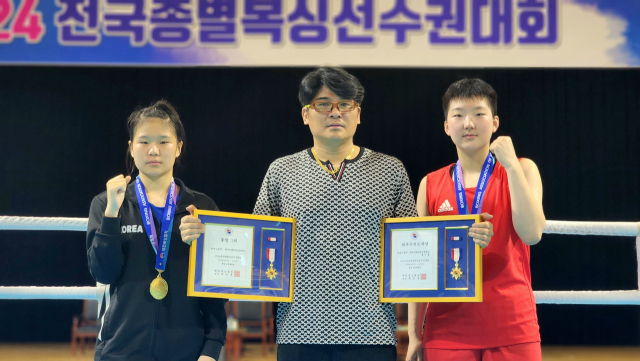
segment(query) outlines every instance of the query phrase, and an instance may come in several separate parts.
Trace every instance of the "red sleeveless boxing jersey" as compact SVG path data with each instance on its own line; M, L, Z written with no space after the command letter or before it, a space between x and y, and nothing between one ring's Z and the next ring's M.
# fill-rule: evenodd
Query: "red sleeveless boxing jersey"
M483 303L429 303L427 309L425 332L423 336L423 348L460 349L493 348L523 343L540 341L535 302L531 284L530 263L530 248L518 236L513 226L509 188L506 170L497 162L490 178L482 207L482 211L493 215L494 234L488 247L483 250ZM433 216L458 215L458 211L455 199L454 183L450 174L451 165L427 175L427 188L426 197L429 213ZM467 204L472 204L475 188L466 188Z

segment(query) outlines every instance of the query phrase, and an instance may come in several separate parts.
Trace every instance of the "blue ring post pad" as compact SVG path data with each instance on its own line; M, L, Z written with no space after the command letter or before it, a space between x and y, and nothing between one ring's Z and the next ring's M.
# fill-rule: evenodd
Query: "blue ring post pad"
M290 298L291 282L292 277L290 273L292 259L291 255L294 248L292 236L293 232L293 223L258 219L251 219L199 214L198 218L205 224L220 224L232 226L243 226L254 227L254 238L252 274L251 288L245 288L210 286L202 285L202 277L204 246L204 234L200 235L196 244L195 269L193 291L199 293L220 294L254 297L260 299L265 297L284 298ZM277 276L272 280L266 276L266 271L270 268L271 264L267 257L267 249L275 249L275 259L273 266ZM275 241L270 240L275 237Z
M481 276L481 249L477 248L472 238L468 236L469 227L475 223L475 219L441 220L436 220L441 217L427 217L434 220L423 221L392 223L384 223L383 237L383 269L381 297L382 302L406 302L410 300L425 302L482 302L482 293L481 278L479 276L480 284L476 286L477 272ZM437 282L437 289L425 290L391 290L391 231L395 230L414 229L437 228L438 239ZM457 265L462 272L462 277L456 281L451 273L455 265L452 255L452 249L459 248L460 257ZM457 216L447 218L457 218ZM476 255L477 250L480 254Z

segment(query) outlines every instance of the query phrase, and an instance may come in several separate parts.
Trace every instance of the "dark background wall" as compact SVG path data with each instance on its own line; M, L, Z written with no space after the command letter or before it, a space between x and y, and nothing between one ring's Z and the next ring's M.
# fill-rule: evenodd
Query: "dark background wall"
M310 133L302 123L296 86L309 68L144 68L0 67L0 215L86 217L92 197L104 190L107 179L125 172L126 117L136 107L164 97L176 106L186 127L187 141L182 165L175 173L191 187L212 196L222 210L251 213L266 167L276 158L313 145ZM443 131L443 116L440 99L449 84L463 77L482 77L498 91L501 125L497 134L512 136L517 155L530 158L538 164L544 185L544 209L548 220L640 221L639 130L640 71L636 70L482 69L348 69L360 79L366 90L361 123L354 140L357 144L398 157L405 163L415 191L423 175L456 160L455 147ZM531 248L533 290L613 290L637 288L637 265L634 238L590 237L545 235L541 243ZM84 232L0 231L0 286L78 286L95 284L87 270ZM577 306L539 305L538 312L543 344L640 344L640 306ZM81 301L4 301L0 301L0 341L69 341L72 315L81 311Z

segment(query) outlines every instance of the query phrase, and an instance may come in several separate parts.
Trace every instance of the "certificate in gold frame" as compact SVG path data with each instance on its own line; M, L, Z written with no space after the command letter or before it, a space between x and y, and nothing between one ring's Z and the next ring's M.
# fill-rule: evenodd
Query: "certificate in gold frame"
M481 215L463 215L459 216L440 216L401 218L386 218L381 221L380 248L380 271L379 298L380 302L482 302L482 250L468 235L468 229L472 224L481 222ZM391 235L393 230L423 229L427 228L438 228L438 242L437 269L435 276L437 280L437 289L391 289L392 259ZM459 266L463 269L463 277L459 280L453 279L449 271L453 266L453 260L449 259L452 248L459 248L462 255Z
M205 224L214 224L232 227L253 227L253 252L252 256L251 287L217 286L209 286L203 283L203 258L205 242L205 234L201 234L199 238L191 242L187 295L194 297L208 297L260 301L293 302L295 260L296 222L294 218L255 215L215 211L196 210L193 215L198 218ZM271 280L261 277L270 262L262 260L266 254L266 250L271 247L280 251L278 257L280 262L273 262L280 277Z

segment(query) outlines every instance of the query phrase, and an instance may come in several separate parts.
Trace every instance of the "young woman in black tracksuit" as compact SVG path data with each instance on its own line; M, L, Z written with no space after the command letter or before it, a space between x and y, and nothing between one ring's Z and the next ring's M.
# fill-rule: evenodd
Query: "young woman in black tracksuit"
M213 200L202 193L190 190L181 180L173 178L173 167L181 152L185 139L183 126L176 111L168 102L160 101L149 107L135 111L128 119L129 152L140 175L135 179L120 174L107 182L106 191L95 197L91 204L87 237L87 254L90 271L96 281L107 285L105 298L100 311L102 324L96 347L95 360L113 360L206 361L217 360L225 340L226 324L224 301L220 299L187 297L189 246L181 240L179 229L181 218L189 214L188 206L209 210L219 210Z

